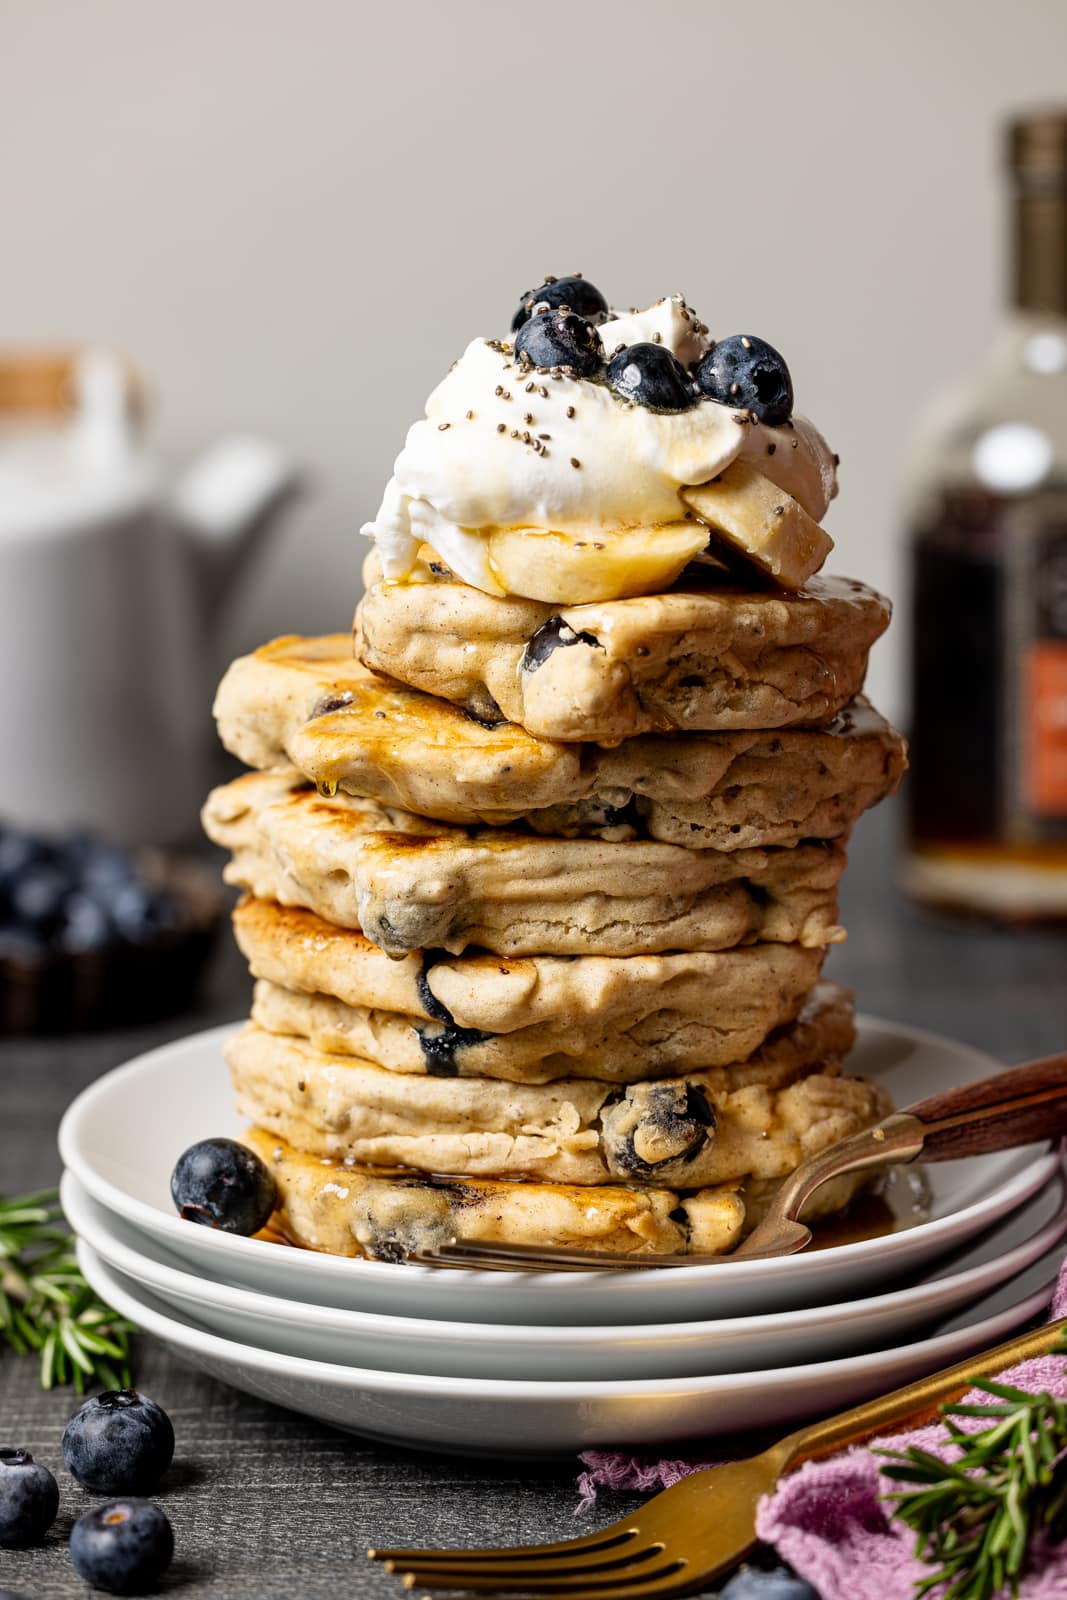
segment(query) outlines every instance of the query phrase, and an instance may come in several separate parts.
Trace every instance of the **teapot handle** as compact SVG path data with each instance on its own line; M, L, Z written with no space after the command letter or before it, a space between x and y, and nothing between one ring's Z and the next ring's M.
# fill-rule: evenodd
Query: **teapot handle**
M210 447L187 468L172 493L171 510L193 549L199 571L202 607L215 610L253 545L259 542L281 507L291 499L301 482L294 463L282 449L253 436L237 436Z

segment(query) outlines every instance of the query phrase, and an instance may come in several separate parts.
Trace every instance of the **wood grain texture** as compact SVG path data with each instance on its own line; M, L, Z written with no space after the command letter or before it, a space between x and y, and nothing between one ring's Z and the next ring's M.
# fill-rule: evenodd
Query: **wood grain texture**
M1067 1054L1060 1054L1017 1066L971 1086L935 1095L909 1108L911 1114L928 1126L921 1159L928 1163L999 1151L1022 1143L1057 1138L1067 1134Z
M171 1412L178 1437L177 1459L160 1499L175 1527L178 1557L164 1592L233 1600L300 1595L309 1600L403 1596L398 1582L363 1559L368 1544L494 1544L563 1538L596 1524L574 1521L576 1463L542 1466L425 1456L370 1444L229 1391L183 1366L149 1340L138 1351L138 1382ZM1038 932L992 932L979 925L936 920L901 903L892 886L894 807L885 807L863 822L854 836L843 893L843 918L851 936L828 963L830 976L857 989L861 1010L958 1036L1009 1062L1064 1049L1067 938ZM54 1133L64 1106L87 1082L137 1051L242 1013L250 991L239 961L227 948L220 958L210 993L198 1014L157 1029L63 1040L13 1041L0 1045L0 1192L14 1192L52 1182L59 1176ZM59 1436L75 1401L69 1392L40 1393L31 1362L0 1355L0 1443L25 1446L54 1468L59 1463ZM88 1592L71 1570L63 1539L74 1516L89 1502L60 1469L61 1519L44 1548L28 1552L0 1552L0 1584L42 1600L84 1600ZM603 1523L625 1514L633 1498L605 1495L595 1517Z

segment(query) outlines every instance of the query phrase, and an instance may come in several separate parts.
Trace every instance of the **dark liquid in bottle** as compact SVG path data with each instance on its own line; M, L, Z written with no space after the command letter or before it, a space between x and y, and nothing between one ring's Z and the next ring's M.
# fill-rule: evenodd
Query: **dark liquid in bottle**
M1067 872L1067 491L1060 489L1019 497L996 495L975 487L945 491L936 515L913 536L913 605L911 767L907 784L912 849L920 857L951 857L984 865ZM1006 914L1067 914L1067 879L1060 911L1041 893L1032 904L1003 904Z
M1001 689L1006 566L1002 548L1004 529L998 501L986 494L959 492L944 500L942 520L921 530L914 541L911 763L908 780L912 833L923 843L995 843L1001 836L1003 823L999 776L1008 757Z

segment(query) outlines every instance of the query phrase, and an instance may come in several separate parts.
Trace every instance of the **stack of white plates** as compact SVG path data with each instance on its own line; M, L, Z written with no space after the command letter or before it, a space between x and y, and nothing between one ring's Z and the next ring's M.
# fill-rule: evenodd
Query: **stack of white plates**
M213 1231L179 1220L169 1198L169 1173L183 1148L208 1135L240 1135L221 1049L227 1028L172 1043L106 1075L74 1102L61 1127L64 1208L78 1236L82 1270L103 1298L195 1365L242 1390L361 1434L420 1447L471 1453L534 1454L592 1448L676 1449L727 1432L785 1425L885 1391L1003 1339L1046 1307L1067 1236L1067 1188L1059 1155L1040 1146L926 1168L931 1197L923 1218L873 1238L779 1259L636 1273L504 1274L344 1260ZM996 1071L997 1063L967 1046L866 1019L849 1069L878 1076L898 1106Z

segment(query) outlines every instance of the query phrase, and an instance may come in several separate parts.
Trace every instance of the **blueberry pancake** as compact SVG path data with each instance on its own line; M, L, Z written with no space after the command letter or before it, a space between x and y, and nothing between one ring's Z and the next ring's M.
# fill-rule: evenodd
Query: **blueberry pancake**
M225 1049L241 1115L309 1154L354 1161L361 1166L403 1167L430 1173L596 1185L621 1181L688 1188L784 1176L808 1156L878 1120L890 1107L871 1083L842 1075L839 1052L811 1049L834 1031L834 1017L823 1031L816 1006L804 1039L734 1068L722 1068L618 1088L589 1079L562 1079L550 1085L521 1085L486 1079L401 1076L351 1056L329 1055L303 1038L269 1033L251 1022ZM826 999L827 1010L836 1005L852 1020L843 996Z
M674 953L625 957L525 957L505 960L478 950L456 957L437 949L392 960L358 932L340 928L305 910L247 898L234 911L236 938L257 980L252 1017L269 1032L307 1036L319 1050L366 1059L396 1073L451 1077L481 1077L535 1084L573 1077L592 1077L608 1083L627 1083L743 1061L753 1053L800 1050L838 1060L852 1041L848 1008L819 1004L817 1033L806 997L818 978L823 952L787 944L757 944L725 952Z
M226 878L258 896L305 906L339 925L360 928L377 946L396 956L427 947L459 952L476 945L501 955L574 954L628 955L668 950L723 949L759 940L819 947L844 937L836 922L836 888L847 858L838 842L811 842L780 850L690 851L659 842L558 839L499 829L468 829L445 825L341 794L325 799L295 773L259 773L244 776L210 795L203 817L210 838L233 852Z
M280 1197L275 1224L293 1243L325 1253L400 1262L411 1252L458 1240L601 1249L624 1255L727 1251L737 1244L746 1228L746 1205L760 1210L775 1184L726 1185L683 1193L667 1188L615 1184L593 1187L377 1172L299 1152L266 1130L253 1127L242 1138L269 1165ZM805 1216L823 1216L843 1207L865 1179L861 1177L831 1181L817 1192Z
M450 822L506 825L521 820L540 833L621 838L644 836L696 849L761 847L843 835L862 811L896 789L904 769L904 740L860 697L822 728L638 736L613 747L538 739L513 722L478 722L458 706L373 673L356 660L350 635L279 639L232 663L220 686L214 708L222 741L245 764L261 770L291 766L327 792L337 790Z
M879 594L856 580L816 577L796 593L753 588L745 583L702 580L694 568L667 593L559 607L524 598L496 598L460 582L429 554L402 583L384 581L378 557L372 553L365 566L366 593L357 612L360 657L366 666L460 705L482 721L505 719L544 739L613 743L649 732L815 727L828 722L862 690L869 650L889 624L890 606Z

